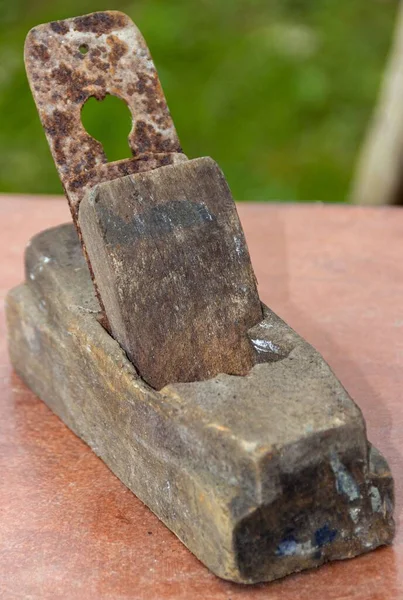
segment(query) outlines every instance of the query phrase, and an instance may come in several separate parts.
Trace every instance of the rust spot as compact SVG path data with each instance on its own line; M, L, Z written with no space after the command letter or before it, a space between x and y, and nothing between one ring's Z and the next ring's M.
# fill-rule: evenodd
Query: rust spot
M147 86L149 85L148 81L148 77L147 74L143 73L139 72L141 73L137 73L136 91L141 95L145 94L147 91Z
M92 60L92 65L96 68L106 73L110 68L110 66L108 62L106 61L104 61L97 57L94 57Z
M72 47L72 46L68 44L64 44L64 48L67 53L75 58L76 58L79 56L81 58L86 58L79 52L77 47Z
M68 85L71 78L72 73L72 69L68 67L65 63L61 63L59 67L52 70L51 76L57 83L64 86Z
M55 21L50 23L49 25L53 32L54 32L61 35L65 35L70 30L69 26L65 21L61 20L62 21Z
M44 62L48 61L50 57L50 53L45 45L41 43L42 44L33 44L31 48L31 54L34 59L39 61Z
M132 85L134 84L129 84L126 89L126 93L130 96L134 96L133 95L136 91L136 86Z
M91 59L98 58L103 54L99 48L94 48L90 50L90 57Z
M137 121L135 129L135 139L136 147L137 151L141 154L146 153L152 149L153 145L152 141L152 137L149 124L143 121Z
M83 161L81 161L75 165L73 169L73 174L76 176L80 175L81 172L83 168Z
M143 98L143 103L148 114L153 115L155 119L158 119L158 125L162 128L168 128L172 122L159 80L156 72L152 74L144 73L141 72L137 74L136 90Z
M52 116L48 118L44 124L45 130L51 137L67 137L73 132L75 124L75 120L73 116L65 112L55 109L52 114Z
M74 29L81 32L90 32L98 35L107 34L116 29L124 28L127 23L124 15L120 13L110 12L98 12L73 19Z
M84 72L72 69L64 63L61 63L60 66L52 70L51 75L54 81L65 88L66 98L71 100L76 103L83 103L90 95L94 95L98 99L104 99L106 92L104 88L105 84L105 80L99 76L96 78L92 78ZM94 85L96 89L91 89Z
M153 125L141 120L136 123L134 134L134 145L135 153L142 154L150 152L157 153L163 153L180 152L182 151L178 142L173 141L170 137L164 137L162 133L154 129Z
M161 159L161 166L166 166L172 163L172 156L171 158L168 154Z
M110 35L106 40L111 49L109 55L109 60L112 65L114 65L128 52L128 48L126 43L121 40L116 36Z
M70 165L70 172L73 179L77 179L79 177L85 172L91 171L96 168L98 164L107 161L102 145L99 141L95 139L82 129L80 132L76 133L75 137L70 139L71 141L68 146L67 153L77 157L76 163Z
M158 133L156 137L158 151L160 152L164 152L181 151L181 148L176 146L174 150L172 147L172 143L170 139L166 138L163 137L162 134Z
M79 142L75 139L73 138L71 141L69 148L69 150L70 154L74 156L76 154L80 151L81 147Z
M66 164L66 157L62 141L60 137L56 137L54 140L53 151L53 155L54 153L55 160L58 166L61 167Z
M102 144L90 136L88 136L87 145L86 143L87 149L85 152L85 169L93 169L97 163L97 159L100 155L101 152L105 161L106 161L106 157L103 152Z
M93 169L96 165L96 155L91 149L87 151L86 151L85 155L86 163L89 169Z
M104 89L106 89L107 85L104 77L100 76L99 76L94 80L93 85L94 85L98 86Z
M90 180L94 178L94 173L92 172L84 172L80 174L80 176L73 180L68 183L68 188L71 190L75 191L84 187Z
M121 161L123 162L118 163L118 168L120 175L124 176L130 174L130 170L126 161Z

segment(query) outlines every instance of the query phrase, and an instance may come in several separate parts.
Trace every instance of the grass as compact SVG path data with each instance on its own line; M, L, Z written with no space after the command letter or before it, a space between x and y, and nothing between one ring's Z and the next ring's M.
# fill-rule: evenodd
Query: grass
M144 34L153 55L184 150L190 158L210 154L224 169L236 200L308 200L343 201L346 197L357 154L373 108L390 44L398 1L386 0L151 0L96 2L92 0L53 2L46 0L0 0L0 192L60 193L61 188L25 77L22 55L25 35L35 24L105 9L119 9L129 14ZM83 120L89 132L103 142L110 160L129 155L126 138L129 128L128 111L121 101L111 98L96 106L86 105Z

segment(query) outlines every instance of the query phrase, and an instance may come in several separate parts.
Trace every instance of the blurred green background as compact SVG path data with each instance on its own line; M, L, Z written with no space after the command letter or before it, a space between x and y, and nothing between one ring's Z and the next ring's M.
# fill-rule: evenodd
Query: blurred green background
M309 200L342 201L346 198L358 151L374 106L392 36L398 0L145 0L127 1L67 0L60 2L45 0L0 0L0 192L61 193L61 188L26 80L22 58L24 38L30 28L40 23L106 9L119 9L130 15L144 35L152 52L184 150L190 158L209 154L218 161L226 174L235 198L239 200ZM120 100L110 98L102 103L86 104L83 120L89 132L103 142L110 161L128 156L127 135L130 127L128 110Z

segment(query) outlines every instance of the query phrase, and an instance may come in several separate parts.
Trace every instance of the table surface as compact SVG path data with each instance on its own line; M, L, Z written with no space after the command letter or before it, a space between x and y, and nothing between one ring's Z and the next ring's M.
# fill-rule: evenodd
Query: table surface
M0 310L0 595L5 600L16 598L66 599L235 600L403 599L403 534L401 529L403 488L403 404L401 398L403 383L403 287L402 264L403 208L373 208L317 204L307 205L243 204L238 206L258 280L261 298L322 353L359 406L366 417L369 438L385 455L395 476L397 533L394 547L384 548L353 560L338 562L276 582L249 587L222 581L209 572L181 543L38 398L33 395L13 373L7 355L3 301ZM0 196L0 250L1 260L0 293L3 300L9 288L23 281L23 249L32 234L70 219L66 202L60 198Z

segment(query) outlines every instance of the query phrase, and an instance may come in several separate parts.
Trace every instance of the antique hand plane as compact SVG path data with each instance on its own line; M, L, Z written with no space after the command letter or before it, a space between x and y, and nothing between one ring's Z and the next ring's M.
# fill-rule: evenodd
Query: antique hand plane
M101 12L35 27L27 36L25 51L27 74L40 116L70 207L74 222L39 233L28 245L25 256L26 282L10 292L7 299L9 349L14 368L24 381L217 576L242 583L268 581L332 560L352 557L393 541L393 481L386 461L367 440L363 416L320 354L259 300L256 282L242 228L225 178L212 158L189 159L183 154L149 51L139 31L127 16L118 12ZM125 100L133 116L129 141L133 158L108 164L102 145L88 134L81 123L81 109L90 96L102 100L109 93Z

